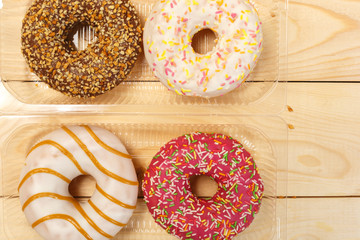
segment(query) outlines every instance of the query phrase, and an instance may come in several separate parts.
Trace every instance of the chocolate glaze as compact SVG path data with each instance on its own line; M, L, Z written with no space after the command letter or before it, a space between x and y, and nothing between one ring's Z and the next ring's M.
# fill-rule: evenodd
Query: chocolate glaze
M138 54L141 50L141 38L142 32L140 22L133 6L126 0L108 0L104 1L98 0L93 1L67 0L35 0L27 12L23 21L22 32L22 52L31 70L36 73L39 78L53 88L69 96L85 98L94 97L112 89L120 83L129 74L137 59ZM70 37L74 28L77 24L83 24L91 26L95 32L94 42L88 45L86 49L79 51L75 50Z

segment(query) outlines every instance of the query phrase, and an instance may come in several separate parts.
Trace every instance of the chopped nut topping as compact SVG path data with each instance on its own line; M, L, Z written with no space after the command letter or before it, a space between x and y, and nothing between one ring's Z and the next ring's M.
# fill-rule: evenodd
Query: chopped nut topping
M118 0L96 1L86 0L82 1L76 0L35 0L33 4L28 10L23 21L22 34L22 52L32 72L36 73L40 79L53 88L73 97L92 98L114 88L129 74L141 49L142 32L139 19L136 14L135 9L128 1ZM95 33L95 40L85 50L76 51L69 37L73 27L77 24L85 24L91 26Z

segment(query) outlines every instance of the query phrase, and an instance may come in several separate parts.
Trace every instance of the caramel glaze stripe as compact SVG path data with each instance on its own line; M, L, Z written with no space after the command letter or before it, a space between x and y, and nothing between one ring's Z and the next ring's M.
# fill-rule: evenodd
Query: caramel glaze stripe
M55 147L71 160L77 168L82 174L86 175L86 173L81 167L73 155L65 148L58 143L54 141L50 140L45 140L40 142L33 147L31 149L28 154L28 155L34 150L39 147L43 145L50 145Z
M95 133L89 126L83 125L81 126L84 127L96 142L101 146L108 151L117 155L125 158L132 159L132 157L130 155L117 150L104 143Z
M91 226L102 235L110 239L111 238L113 238L114 237L106 233L93 222L93 221L87 214L83 209L79 203L71 197L65 196L60 195L55 193L49 192L41 192L43 193L39 193L32 196L23 204L22 210L24 211L25 208L33 201L39 198L48 197L54 198L55 199L64 200L69 202L73 204L74 206L78 211Z
M89 234L83 229L75 219L68 215L64 214L52 214L43 217L33 223L32 226L34 228L41 223L48 220L55 219L62 219L67 221L71 223L87 240L93 240Z
M61 128L66 132L73 138L86 154L97 168L102 172L112 178L120 182L131 185L138 185L138 182L125 179L120 176L115 174L102 166L91 152L87 147L71 130L64 126L64 127Z
M111 201L120 206L128 209L134 209L137 207L135 206L129 205L124 203L119 200L108 194L101 188L100 187L100 186L96 184L96 188L100 193Z
M33 175L39 173L43 173L52 174L60 178L66 182L69 183L72 181L58 172L49 168L35 168L37 169L33 169L26 174L21 181L18 187L18 191L19 191L21 187L27 179L31 177Z
M126 226L126 224L119 222L113 219L108 216L97 207L91 200L90 198L88 202L91 207L93 207L94 210L102 217L108 221L114 224L115 225L122 227Z

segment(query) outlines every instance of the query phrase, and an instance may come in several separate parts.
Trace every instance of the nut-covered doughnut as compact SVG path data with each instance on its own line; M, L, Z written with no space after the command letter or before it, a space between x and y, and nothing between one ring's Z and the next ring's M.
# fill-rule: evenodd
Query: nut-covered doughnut
M253 159L239 142L228 136L221 134L209 134L197 132L176 138L164 145L152 160L145 174L142 187L148 208L155 221L168 232L182 239L230 239L250 225L254 218L255 213L259 211L264 189L264 185ZM190 177L196 175L207 175L217 182L219 191L210 199L197 198L192 192L189 181Z
M30 68L40 79L51 87L69 96L80 97L94 97L114 88L129 74L137 59L137 55L141 50L141 39L142 32L139 19L134 8L128 0L46 0L35 0L27 12L23 21L21 43L22 41L22 52ZM87 25L93 27L95 34L95 40L85 49L78 52L72 42L71 35L75 27L80 25Z
M222 95L234 89L246 80L258 61L262 48L263 36L260 22L256 10L248 0L173 0L167 1L161 0L153 7L152 11L145 24L143 41L145 56L154 73L166 87L180 95L208 97L214 97ZM217 45L213 50L205 54L197 54L192 47L192 36L202 29L211 29L218 37Z
M136 173L130 156L118 138L110 132L102 128L91 126L65 126L60 129L53 131L44 137L30 149L20 178L19 191L21 205L29 224L45 239L50 240L111 239L127 223L133 212L137 201L138 185ZM69 183L79 175L90 175L96 179L96 188L90 199L85 202L78 202L69 192Z

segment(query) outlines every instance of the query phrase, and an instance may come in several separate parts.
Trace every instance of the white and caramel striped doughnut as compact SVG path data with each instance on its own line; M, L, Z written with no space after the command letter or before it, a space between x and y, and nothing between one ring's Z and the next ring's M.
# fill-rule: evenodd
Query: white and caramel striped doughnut
M31 148L28 155L20 177L19 192L22 208L29 223L44 239L52 240L103 239L110 239L127 223L135 208L138 190L138 183L135 170L130 156L118 138L110 132L102 128L91 126L65 126L60 129L54 131L47 135ZM68 191L70 181L80 175L90 175L96 179L96 189L92 197L87 202L77 202Z

